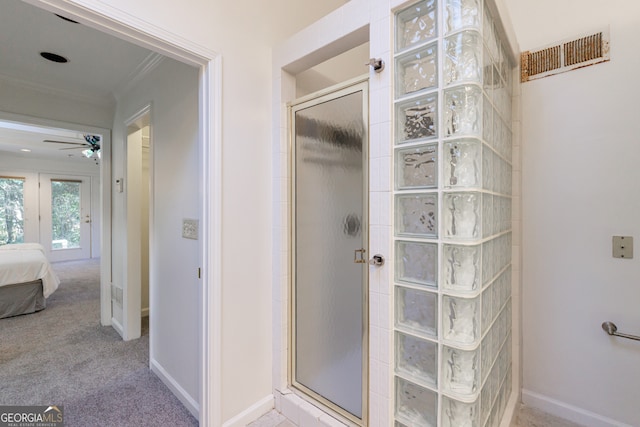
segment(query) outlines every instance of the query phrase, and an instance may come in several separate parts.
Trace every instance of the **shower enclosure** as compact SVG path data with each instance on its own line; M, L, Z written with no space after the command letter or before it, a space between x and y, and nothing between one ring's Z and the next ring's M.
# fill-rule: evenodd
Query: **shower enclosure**
M394 124L395 220L394 241L395 260L394 291L395 313L395 400L394 417L396 426L497 426L504 412L511 389L511 200L512 166L511 95L513 63L492 4L478 0L424 0L396 12L394 24Z
M297 103L291 107L292 136L293 234L292 291L291 386L310 398L358 424L366 423L367 407L368 314L367 301L368 264L365 259L368 245L367 198L368 94L367 83L363 82Z

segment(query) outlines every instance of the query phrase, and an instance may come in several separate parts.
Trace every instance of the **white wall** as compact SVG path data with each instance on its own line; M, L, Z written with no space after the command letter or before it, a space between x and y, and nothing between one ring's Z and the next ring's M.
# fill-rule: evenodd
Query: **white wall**
M153 200L151 209L153 213L150 277L152 282L151 305L154 309L150 319L152 364L157 363L186 393L196 403L199 398L199 324L198 299L200 283L197 276L200 256L199 241L182 238L182 218L199 218L200 206L200 188L198 164L198 73L196 69L166 58L161 64L118 101L113 126L113 167L114 179L125 175L125 192L113 194L113 229L119 232L113 236L113 256L114 284L123 285L123 268L127 255L125 220L127 185L124 142L127 134L125 122L147 104L152 104L151 119L154 139L153 158Z
M611 25L611 62L522 84L522 103L523 345L523 400L527 403L587 425L640 424L638 397L640 346L637 342L608 337L599 327L604 320L614 321L623 332L640 334L640 285L640 256L624 260L611 258L611 239L612 235L627 235L640 239L640 194L636 185L640 180L640 149L637 143L640 127L637 117L637 75L640 70L640 58L637 54L637 41L640 37L640 6L636 1L622 0L606 4L592 0L558 2L553 0L507 2L520 46L524 50L533 49L607 25Z

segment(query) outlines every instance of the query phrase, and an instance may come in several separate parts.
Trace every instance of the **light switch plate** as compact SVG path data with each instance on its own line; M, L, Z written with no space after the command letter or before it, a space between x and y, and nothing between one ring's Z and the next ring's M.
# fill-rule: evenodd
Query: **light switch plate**
M633 259L633 237L629 236L613 236L612 240L613 250L613 257L618 258Z
M198 240L198 235L199 223L197 219L183 219L182 234L183 238L193 239Z

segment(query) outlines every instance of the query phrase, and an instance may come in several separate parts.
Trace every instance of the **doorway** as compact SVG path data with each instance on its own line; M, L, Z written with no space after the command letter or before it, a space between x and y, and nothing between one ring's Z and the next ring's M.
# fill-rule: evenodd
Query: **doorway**
M123 338L127 340L139 338L141 334L142 317L149 316L150 308L149 298L150 288L150 229L152 209L150 209L151 199L153 192L151 174L152 165L151 156L151 143L150 106L146 106L125 123L127 131L126 148L126 181L117 184L117 191L123 190L126 194L126 232L127 236L126 279L126 290L128 298L124 299L126 314L123 318Z
M361 81L319 93L295 102L290 108L292 143L292 249L292 311L290 384L308 398L357 425L367 425L368 370L368 265L366 251L368 240L368 81Z

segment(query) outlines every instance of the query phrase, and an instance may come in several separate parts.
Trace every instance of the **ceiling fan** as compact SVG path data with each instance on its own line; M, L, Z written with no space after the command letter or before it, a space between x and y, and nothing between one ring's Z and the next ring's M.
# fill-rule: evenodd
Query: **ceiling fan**
M51 140L47 139L42 141L44 142L61 144L74 145L74 147L59 148L61 150L65 150L82 149L82 153L85 157L89 158L96 157L99 159L101 158L101 154L100 147L101 137L98 135L83 134L85 142L75 142L63 141Z

